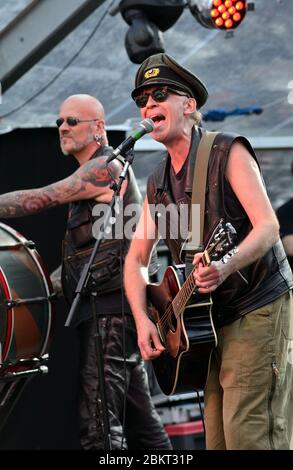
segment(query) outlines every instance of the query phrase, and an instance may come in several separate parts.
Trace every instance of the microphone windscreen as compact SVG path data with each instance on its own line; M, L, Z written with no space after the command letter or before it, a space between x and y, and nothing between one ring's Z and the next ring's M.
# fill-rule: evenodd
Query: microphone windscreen
M148 118L144 119L141 123L141 125L145 128L147 133L149 133L153 131L154 129L154 123L152 119Z

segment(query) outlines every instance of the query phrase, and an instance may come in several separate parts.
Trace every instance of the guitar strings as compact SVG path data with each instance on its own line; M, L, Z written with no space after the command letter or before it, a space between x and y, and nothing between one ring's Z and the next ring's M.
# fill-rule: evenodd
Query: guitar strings
M185 291L181 289L176 295L174 299L170 303L161 318L160 324L163 328L167 324L173 313L174 313L176 320L181 313L182 309L190 297L196 287L195 278L194 280L193 273L196 267L194 267L191 272L188 276L184 284L185 286ZM210 254L210 253L214 247L212 246L205 250L206 254ZM191 291L184 297L185 292L187 287L191 288ZM178 304L177 307L177 311L175 311L174 306L175 300ZM178 303L178 297L180 299ZM177 301L176 300L177 297Z

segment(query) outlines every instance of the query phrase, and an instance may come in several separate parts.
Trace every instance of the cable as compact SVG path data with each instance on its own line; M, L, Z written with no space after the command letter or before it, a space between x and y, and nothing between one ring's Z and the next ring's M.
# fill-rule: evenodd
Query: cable
M77 52L73 56L63 67L51 80L33 95L29 98L22 104L10 111L3 115L0 115L1 119L5 118L13 114L21 109L42 93L54 83L59 77L71 64L79 55L93 37L100 26L106 15L111 8L115 1L116 0L112 0L108 8L104 12L96 25L93 30L85 41Z
M203 426L204 437L206 436L206 432L205 423L204 414L202 406L200 397L199 392L200 391L196 390L197 398L199 406L200 411L201 419Z
M124 386L123 409L122 414L122 434L121 438L120 449L123 450L124 440L125 442L126 418L127 392L128 387L127 380L127 369L126 346L126 326L125 321L126 323L125 306L124 300L123 283L123 239L120 239L120 278L121 286L120 290L121 298L121 310L122 326L123 324L122 331L122 338L123 360L123 364Z

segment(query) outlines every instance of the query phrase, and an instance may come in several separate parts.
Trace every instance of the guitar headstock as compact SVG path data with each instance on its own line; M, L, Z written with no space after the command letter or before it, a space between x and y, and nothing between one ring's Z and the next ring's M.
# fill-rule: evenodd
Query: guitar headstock
M215 229L210 239L205 251L206 251L211 261L217 261L224 258L226 254L232 256L232 251L235 250L237 239L237 234L235 229L231 223L225 223L221 220Z

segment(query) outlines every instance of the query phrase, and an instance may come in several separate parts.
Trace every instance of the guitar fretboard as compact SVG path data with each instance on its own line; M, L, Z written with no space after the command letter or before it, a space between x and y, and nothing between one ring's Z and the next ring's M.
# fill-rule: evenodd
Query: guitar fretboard
M175 317L178 318L181 314L190 298L196 288L196 282L193 275L195 268L194 267L179 291L174 298L172 302L172 306ZM209 261L208 250L206 250L203 255L202 260L203 265L206 266L209 264L208 259Z

